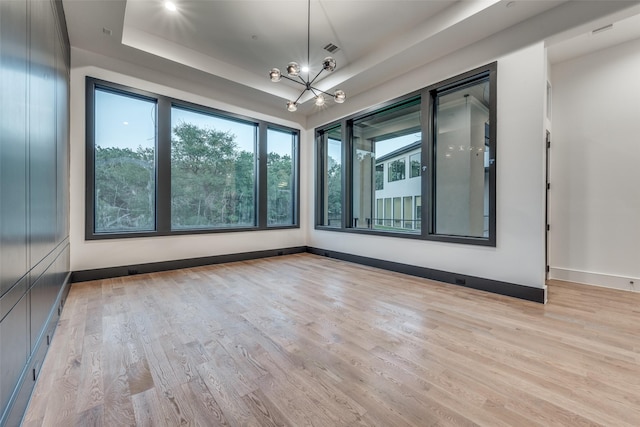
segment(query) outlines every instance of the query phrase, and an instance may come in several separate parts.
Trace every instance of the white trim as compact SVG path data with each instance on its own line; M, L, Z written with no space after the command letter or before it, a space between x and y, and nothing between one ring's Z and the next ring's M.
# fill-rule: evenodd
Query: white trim
M631 291L640 292L640 278L629 277L582 271L559 268L550 268L549 274L549 278L559 280L572 282L603 287Z

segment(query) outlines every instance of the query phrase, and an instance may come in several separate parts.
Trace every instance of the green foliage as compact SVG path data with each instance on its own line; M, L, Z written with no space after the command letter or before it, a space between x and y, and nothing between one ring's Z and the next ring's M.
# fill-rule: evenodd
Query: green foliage
M197 228L238 226L245 225L249 226L254 224L254 154L239 151L233 134L212 129L203 129L189 123L181 123L174 128L172 143L171 167L172 187L171 207L173 228Z
M293 173L291 156L287 155L281 156L274 152L269 152L267 159L267 171L268 201L267 205L268 213L267 221L269 225L286 225L292 223L292 218L293 208L292 203L294 199L292 196L293 182Z
M341 173L342 169L340 164L331 157L328 157L327 182L327 219L330 225L340 221L342 213L342 178Z
M139 147L136 151L126 148L104 148L97 146L95 152L95 192L96 196L95 215L95 232L101 232L135 230L153 230L155 221L154 214L155 198L154 149Z
M384 187L384 164L380 164L375 166L375 190L382 190Z
M173 229L251 226L255 225L256 161L254 153L238 149L234 134L213 129L200 128L190 123L179 123L173 130L171 145L171 223ZM153 230L155 225L155 152L153 148L140 148L136 150L116 148L104 148L97 146L95 161L96 232L109 232L143 230ZM292 224L293 182L292 156L269 153L267 161L267 220L269 224Z

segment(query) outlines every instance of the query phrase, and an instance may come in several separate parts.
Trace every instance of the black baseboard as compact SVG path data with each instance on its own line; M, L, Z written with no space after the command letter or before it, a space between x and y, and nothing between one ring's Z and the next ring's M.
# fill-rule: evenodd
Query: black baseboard
M332 258L424 278L517 298L541 303L545 303L545 293L544 289L532 287L428 268L372 258L317 248L301 246L286 248L230 254L206 257L177 260L86 270L72 272L72 283L171 270L263 258L307 252L313 254Z
M308 250L305 246L258 251L185 259L132 265L77 271L73 272L71 279L73 283L148 273L196 267L224 263L241 261L299 253L303 253Z
M307 247L307 252L318 255L382 269L437 281L466 287L498 294L541 303L545 303L545 290L543 289L483 278L416 266L345 253L311 247Z

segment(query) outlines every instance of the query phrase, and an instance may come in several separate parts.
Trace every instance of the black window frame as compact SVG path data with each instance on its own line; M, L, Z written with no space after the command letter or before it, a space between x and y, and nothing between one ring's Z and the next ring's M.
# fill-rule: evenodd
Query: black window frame
M85 82L86 121L85 140L85 240L94 240L149 237L158 236L208 234L300 228L300 129L298 129L213 108L155 93L87 76ZM186 229L171 230L171 108L175 107L238 122L254 124L257 128L255 174L255 220L253 226ZM156 102L157 110L156 133L156 162L155 166L156 182L155 229L151 231L111 232L95 233L95 94L96 89L131 97ZM293 155L292 162L294 170L292 188L294 198L292 224L267 225L267 132L268 128L291 133L293 138Z
M444 242L473 245L496 247L497 237L496 181L497 169L497 80L498 62L493 62L428 86L422 89L402 96L324 125L315 129L316 154L323 153L323 135L326 130L342 125L343 149L342 227L328 227L323 225L323 210L321 192L323 187L322 162L317 161L315 209L314 229L330 231ZM422 120L421 170L421 193L413 196L421 196L420 233L377 230L372 228L357 228L353 226L350 188L353 182L351 171L353 123L361 118L400 104L407 102L416 97L420 98L422 117L428 118ZM490 98L489 103L489 206L488 237L475 237L435 234L434 220L435 182L435 122L438 118L434 116L436 96L440 93L487 79L489 83Z

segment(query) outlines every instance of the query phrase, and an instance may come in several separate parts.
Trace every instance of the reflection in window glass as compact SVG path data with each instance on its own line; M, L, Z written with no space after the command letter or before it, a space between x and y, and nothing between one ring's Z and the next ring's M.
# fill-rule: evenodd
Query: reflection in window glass
M421 153L419 152L410 156L410 178L420 177L421 173Z
M155 125L157 113L156 102L105 90L95 89L95 133L94 137L95 203L95 233L150 231L155 229L156 177L156 134Z
M417 232L416 229L403 227L403 219L402 198L421 193L421 180L406 180L406 158L421 152L420 98L418 97L392 106L386 109L353 122L353 139L352 190L353 228L369 228L399 232ZM381 209L375 209L374 200L384 200L384 216L380 217ZM384 174L384 168L388 168L386 183ZM410 219L411 213L406 213ZM372 215L375 211L377 216Z
M324 198L323 203L324 209L322 221L322 225L336 227L342 227L342 143L341 126L336 126L321 135L323 145L324 169L322 179L323 188L322 193Z
M393 203L394 209L393 207L394 228L398 228L402 227L401 220L402 222L402 212L401 197L397 197L393 198Z
M380 190L384 189L384 164L377 164L375 168L375 190Z
M171 111L172 123L171 146L171 229L197 229L243 227L255 226L255 167L256 125L180 108L174 106Z
M413 213L413 197L409 196L403 198L403 210L404 228L410 229L414 227L412 215Z
M489 77L479 82L436 95L435 102L436 125L435 140L435 211L434 230L436 234L472 237L488 237L488 223L485 219L485 214L488 218L489 204L488 189L489 169L484 158L489 146Z
M293 190L294 174L294 164L295 134L289 131L284 131L268 129L267 136L267 225L271 226L284 225L292 225L295 223L294 212L294 205L295 199Z
M392 227L392 199L390 198L386 198L385 201L384 221L384 225L388 227Z
M421 196L416 196L415 199L415 220L416 218L415 224L415 228L419 230L421 229L422 206L421 201Z
M394 160L389 163L389 177L388 181L390 182L397 181L405 179L405 159L403 158L401 159Z

